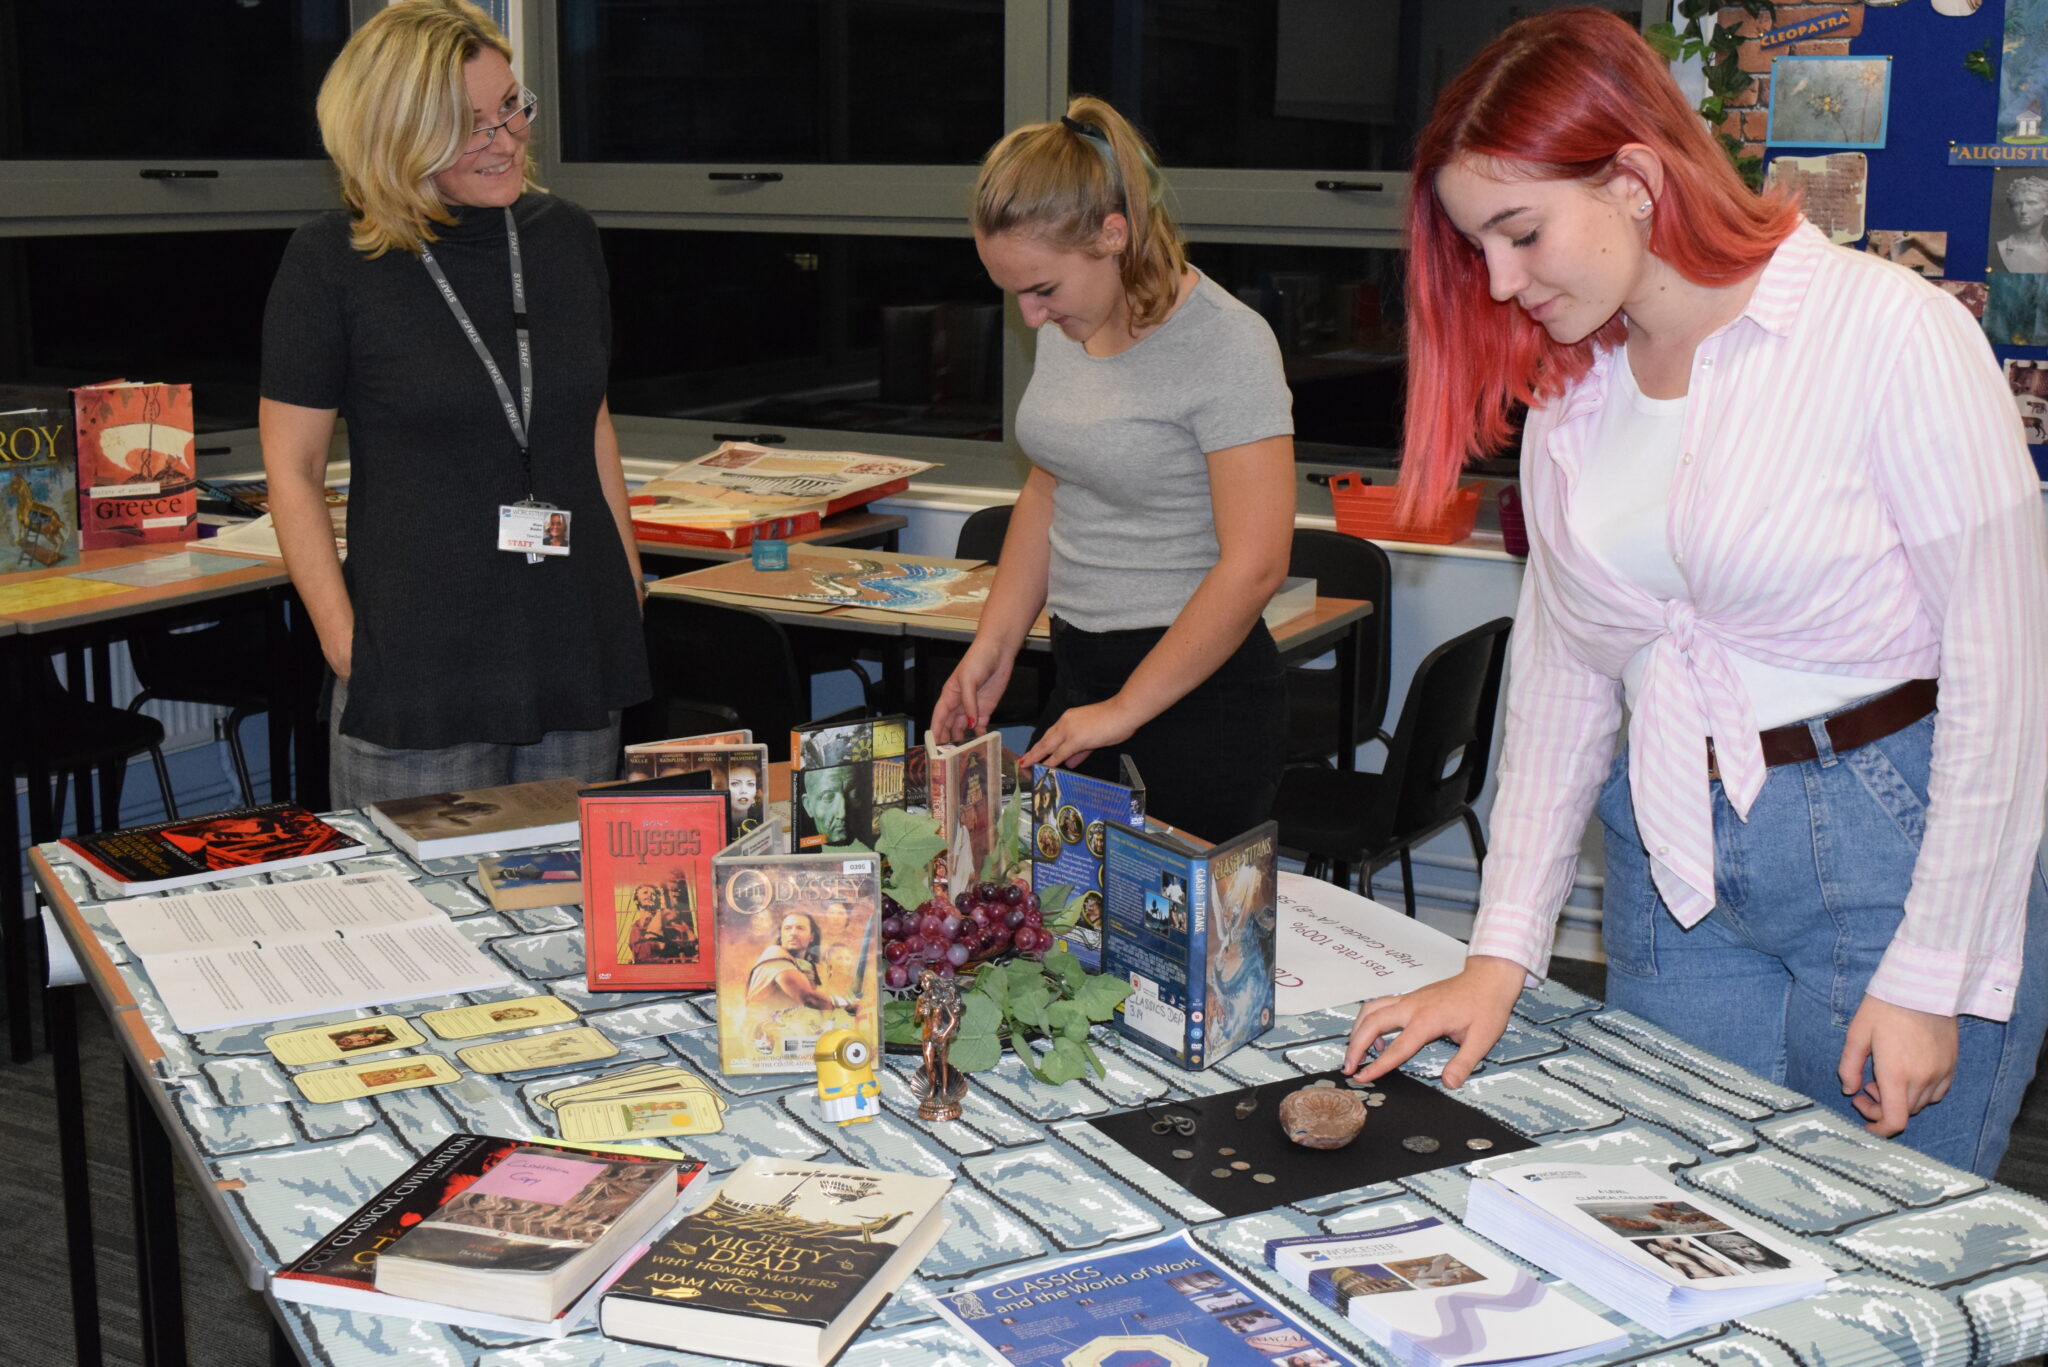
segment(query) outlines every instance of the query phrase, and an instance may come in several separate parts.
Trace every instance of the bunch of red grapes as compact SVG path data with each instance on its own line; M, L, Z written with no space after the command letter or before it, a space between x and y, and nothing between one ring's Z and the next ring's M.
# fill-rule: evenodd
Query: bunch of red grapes
M888 896L883 896L882 945L885 986L895 989L907 988L927 966L943 977L952 977L965 967L991 959L1007 951L1036 959L1053 945L1055 936L1045 928L1037 894L1014 885L981 882L966 890L954 904L938 893L912 913Z

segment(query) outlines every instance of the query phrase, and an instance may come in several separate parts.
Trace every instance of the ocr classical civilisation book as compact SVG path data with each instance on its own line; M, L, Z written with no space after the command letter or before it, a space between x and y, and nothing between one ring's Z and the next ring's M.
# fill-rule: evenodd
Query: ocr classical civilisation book
M59 844L117 896L132 896L359 855L367 849L360 841L294 804L274 803L190 819L178 819L60 839Z
M677 1210L696 1197L692 1187L703 1175L704 1163L673 1153L663 1161L647 1155L485 1135L459 1134L448 1137L293 1262L271 1275L271 1292L278 1299L337 1309L421 1319L501 1332L560 1338L584 1320L618 1268L618 1260L559 1316L535 1320L396 1296L376 1289L375 1268L379 1255L408 1229L467 1189L509 1154L524 1147L612 1162L674 1162ZM623 1257L636 1257L637 1247Z
M605 1335L628 1342L786 1367L822 1367L833 1359L932 1247L944 1227L942 1204L950 1179L754 1156L742 1164L704 1205L664 1233L604 1296L599 1323Z

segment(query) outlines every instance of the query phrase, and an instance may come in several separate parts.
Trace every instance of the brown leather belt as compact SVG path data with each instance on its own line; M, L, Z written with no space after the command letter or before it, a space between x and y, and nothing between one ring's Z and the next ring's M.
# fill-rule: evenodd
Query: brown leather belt
M1909 682L1826 719L1825 726L1835 753L1850 751L1897 732L1935 711L1937 703L1937 680L1923 679ZM1811 761L1819 755L1809 727L1804 722L1785 725L1758 733L1765 765L1771 767ZM1707 769L1710 780L1720 778L1711 737L1707 742Z

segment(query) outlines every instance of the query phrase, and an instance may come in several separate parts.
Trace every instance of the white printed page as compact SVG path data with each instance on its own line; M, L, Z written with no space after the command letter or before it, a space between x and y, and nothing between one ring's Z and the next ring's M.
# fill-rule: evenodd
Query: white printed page
M215 949L165 955L146 960L144 966L178 1028L185 1033L303 1017L510 984L510 978L446 920L254 948Z
M129 950L145 958L206 948L247 947L378 929L419 922L445 921L445 914L396 872L378 872L110 902L105 909Z

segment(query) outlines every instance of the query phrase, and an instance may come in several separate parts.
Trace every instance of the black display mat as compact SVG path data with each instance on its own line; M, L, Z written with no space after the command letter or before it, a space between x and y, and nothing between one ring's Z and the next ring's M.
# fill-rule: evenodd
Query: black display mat
M1362 1091L1385 1093L1384 1105L1368 1109L1365 1127L1350 1145L1333 1151L1302 1148L1287 1138L1278 1120L1280 1103L1288 1094L1328 1077L1345 1089L1343 1075L1332 1071L1088 1120L1099 1132L1231 1218L1349 1189L1536 1147L1536 1142L1512 1130L1473 1106L1395 1071ZM1152 1132L1156 1120L1183 1115L1196 1121L1193 1135ZM1403 1148L1403 1139L1420 1135L1436 1138L1439 1148L1429 1154ZM1238 1103L1247 1096L1257 1098L1257 1108L1242 1121L1235 1116ZM1491 1141L1492 1148L1477 1152L1467 1145L1472 1138ZM1190 1160L1172 1157L1175 1149L1192 1150ZM1257 1182L1254 1173L1271 1173L1273 1182ZM1232 1162L1249 1162L1248 1170L1229 1169ZM1219 1167L1231 1174L1220 1179L1211 1173Z

